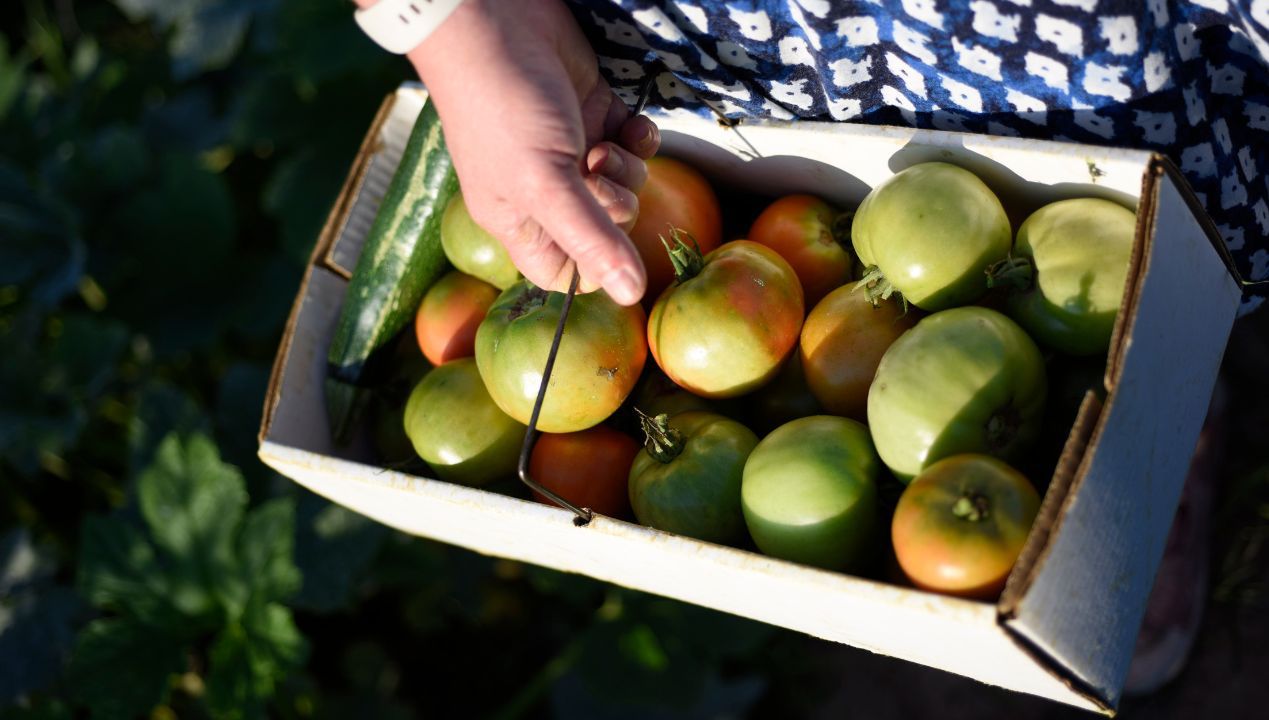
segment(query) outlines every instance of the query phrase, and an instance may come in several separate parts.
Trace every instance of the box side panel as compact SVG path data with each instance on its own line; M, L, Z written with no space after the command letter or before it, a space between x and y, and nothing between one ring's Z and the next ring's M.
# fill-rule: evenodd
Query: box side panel
M1134 316L1125 327L1118 372L1076 489L1028 592L1019 601L1009 627L1046 654L1069 668L1082 682L1113 706L1117 702L1148 597L1241 295L1196 218L1191 213L1175 184L1167 176L1160 178L1151 239L1137 291Z
M561 509L268 444L261 447L261 457L273 467L333 501L406 532L466 547L481 552L577 573L736 614L968 676L989 683L1092 709L1093 705L1025 655L997 625L994 606L938 596L795 565L739 550L705 543L599 516L583 529L573 525L571 514Z

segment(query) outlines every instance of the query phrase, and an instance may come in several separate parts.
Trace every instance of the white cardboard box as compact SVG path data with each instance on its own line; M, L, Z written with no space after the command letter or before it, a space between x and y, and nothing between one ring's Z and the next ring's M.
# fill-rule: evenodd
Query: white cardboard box
M950 598L806 567L602 517L578 528L566 510L372 466L362 451L332 447L323 398L326 355L350 271L427 93L405 85L384 102L319 239L277 355L260 434L262 461L321 495L400 530L495 555L563 570L717 609L1093 710L1111 713L1117 706L1138 628L1239 301L1240 290L1228 271L1215 230L1172 166L1152 153L924 130L806 122L744 124L742 136L712 120L689 116L660 117L664 153L683 158L717 179L771 195L795 191L814 192L846 207L858 203L871 186L912 163L940 158L970 168L997 190L1016 216L1049 201L1074 196L1103 196L1139 209L1132 269L1108 364L1106 401L1086 397L1031 535L997 605Z

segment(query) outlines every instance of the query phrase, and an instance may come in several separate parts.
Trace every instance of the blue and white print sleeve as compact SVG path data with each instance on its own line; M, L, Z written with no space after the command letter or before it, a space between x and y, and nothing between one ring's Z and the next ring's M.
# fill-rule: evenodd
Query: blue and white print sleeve
M814 0L568 0L600 57L601 71L622 99L632 101L647 67L664 66L655 81L654 102L661 107L710 112L704 102L730 117L798 118L889 124L1156 149L1176 162L1211 215L1246 279L1269 279L1269 0L864 0L849 2ZM1246 299L1244 312L1264 303L1263 294Z

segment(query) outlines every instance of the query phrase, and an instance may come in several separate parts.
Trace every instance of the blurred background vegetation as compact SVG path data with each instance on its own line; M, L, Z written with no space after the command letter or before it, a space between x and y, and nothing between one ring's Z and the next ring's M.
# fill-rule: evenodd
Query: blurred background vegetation
M372 47L353 24L347 0L11 0L0 7L0 716L14 718L113 717L491 717L632 718L811 716L869 707L912 707L910 678L936 678L931 703L972 696L1006 709L1066 710L948 676L682 604L403 536L315 497L267 469L255 458L257 425L269 367L307 255L382 96L411 75L407 64ZM1236 607L1258 603L1269 504L1263 456L1238 458L1217 580L1218 597ZM1234 432L1254 444L1265 415L1256 410ZM1263 392L1266 364L1233 368ZM1269 357L1261 330L1240 341Z

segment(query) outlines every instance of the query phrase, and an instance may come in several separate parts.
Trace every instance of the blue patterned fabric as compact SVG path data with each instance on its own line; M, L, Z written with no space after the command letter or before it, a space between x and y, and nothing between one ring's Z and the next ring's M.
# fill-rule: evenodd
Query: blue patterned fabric
M596 48L605 77L623 99L633 102L646 69L659 61L665 70L657 79L652 103L667 108L687 108L707 113L706 102L729 117L799 118L888 124L1153 149L1166 153L1181 169L1210 214L1247 280L1269 279L1269 0L924 0L832 2L828 0L571 0L574 12ZM1244 312L1264 302L1263 292L1245 301Z

